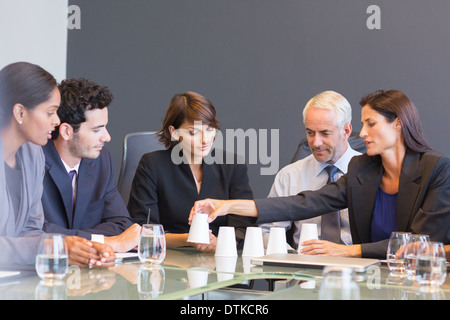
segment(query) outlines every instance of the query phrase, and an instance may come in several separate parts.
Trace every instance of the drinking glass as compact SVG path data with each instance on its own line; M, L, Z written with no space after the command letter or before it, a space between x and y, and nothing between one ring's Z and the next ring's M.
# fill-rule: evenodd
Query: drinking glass
M405 248L405 252L404 256L405 262L405 268L406 274L409 278L413 278L416 274L416 270L417 254L423 245L427 245L426 244L431 241L428 235L418 234L412 234L410 238L410 242L408 244Z
M443 243L439 242L434 242L432 241L422 246L419 250L417 255L416 274L416 279L418 283L422 286L426 287L435 288L440 286L444 283L446 276L447 272L446 267L446 257L444 249Z
M387 252L387 262L390 272L396 274L400 274L404 275L405 271L405 266L404 259L405 249L408 244L410 240L411 233L407 232L392 232L389 240Z
M38 247L35 266L38 276L43 280L47 282L57 281L63 279L68 270L68 254L67 245L63 234L42 234Z
M165 235L163 227L161 224L143 224L142 227L138 247L138 257L142 263L155 264L160 264L164 261L166 254L166 246Z
M319 293L319 300L360 300L360 292L359 287L355 280L355 276L354 272L352 268L346 267L333 266L324 268L323 273L323 280L320 286Z

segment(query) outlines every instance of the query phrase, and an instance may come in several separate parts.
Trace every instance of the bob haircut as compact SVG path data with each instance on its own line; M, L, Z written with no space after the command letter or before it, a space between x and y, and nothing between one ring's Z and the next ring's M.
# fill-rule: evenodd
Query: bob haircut
M160 141L168 148L172 148L179 142L173 140L168 127L172 126L177 129L186 121L191 122L200 121L204 124L219 130L219 122L216 118L216 110L210 100L195 92L187 91L187 92L176 94L173 96L167 109L161 130L157 132Z
M422 153L432 150L432 148L425 139L423 133L418 110L414 104L403 92L396 90L390 90L386 91L382 90L376 90L366 95L361 99L360 104L363 108L366 104L385 117L389 123L392 123L397 117L401 124L404 143L407 148L415 152Z

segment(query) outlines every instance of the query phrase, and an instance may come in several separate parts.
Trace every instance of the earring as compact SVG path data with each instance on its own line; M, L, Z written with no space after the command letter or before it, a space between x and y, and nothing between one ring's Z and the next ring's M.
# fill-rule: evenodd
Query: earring
M22 124L22 120L20 120L18 122L20 126Z

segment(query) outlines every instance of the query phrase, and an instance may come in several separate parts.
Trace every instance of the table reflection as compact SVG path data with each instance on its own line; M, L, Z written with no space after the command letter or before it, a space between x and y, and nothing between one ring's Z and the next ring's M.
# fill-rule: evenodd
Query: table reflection
M242 299L238 294L230 289L237 286L248 288L243 299L277 299L290 300L295 299L314 300L319 298L319 289L324 277L321 269L266 266L256 266L251 264L251 260L241 256L230 258L215 257L213 253L204 253L191 248L167 249L167 257L163 264L159 266L142 264L138 259L122 261L107 269L70 267L66 276L58 283L51 284L40 281L35 271L23 272L20 276L9 279L5 278L1 281L0 299L19 300L91 300L188 299L195 297L205 298ZM424 289L413 278L390 274L386 265L380 265L366 272L357 274L355 279L360 289L360 299L380 300L431 300L450 299L449 278L441 287ZM259 280L266 283L266 289L262 290L250 285L242 285ZM226 291L226 295L221 294Z

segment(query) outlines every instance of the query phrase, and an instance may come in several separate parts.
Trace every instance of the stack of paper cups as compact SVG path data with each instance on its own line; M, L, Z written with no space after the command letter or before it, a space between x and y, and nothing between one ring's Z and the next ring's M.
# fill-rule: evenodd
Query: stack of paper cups
M317 224L305 223L303 223L301 229L300 237L298 247L298 251L300 254L300 250L304 247L300 244L305 241L314 239L318 239L318 231Z
M198 213L193 216L193 218L191 224L187 241L189 242L198 243L208 244L210 243L209 232L208 215L206 214L202 214Z
M237 247L235 235L235 231L234 227L222 226L219 229L216 247L215 256L228 257L237 257Z
M269 239L267 249L267 254L280 253L287 253L287 248L286 233L285 228L279 227L271 227L270 230Z
M242 255L244 257L257 257L264 256L264 247L262 233L262 229L259 227L247 227Z

